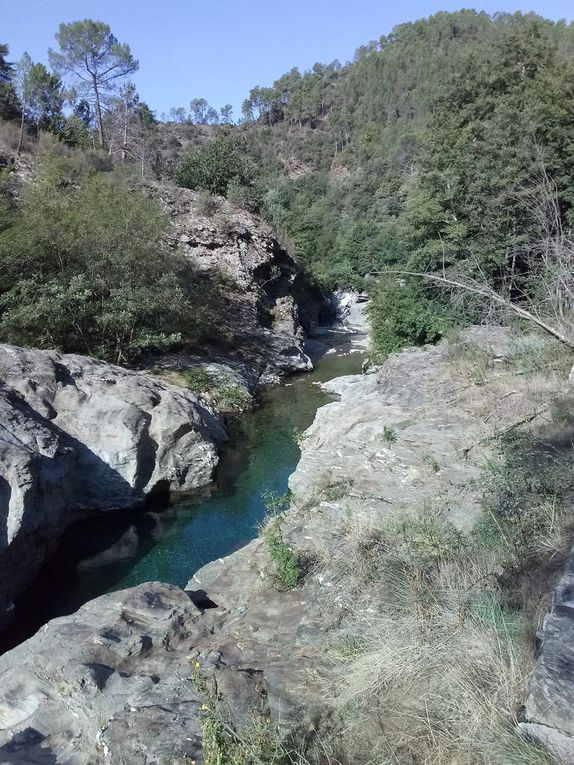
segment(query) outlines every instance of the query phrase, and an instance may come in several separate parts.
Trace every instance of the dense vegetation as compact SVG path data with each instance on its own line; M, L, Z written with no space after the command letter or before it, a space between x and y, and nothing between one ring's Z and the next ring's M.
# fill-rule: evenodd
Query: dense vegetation
M552 238L568 236L573 217L574 117L570 85L574 71L574 28L564 23L552 23L533 14L489 14L465 10L406 24L358 50L352 63L317 64L308 72L292 69L268 87L254 86L243 104L243 120L234 126L229 105L218 111L201 98L191 99L189 110L174 108L161 124L125 77L138 67L127 45L119 43L105 24L85 21L61 26L57 36L61 51L49 53L55 74L24 58L17 66L7 63L8 47L0 49L0 117L21 120L32 134L49 129L65 144L81 147L103 145L116 165L176 181L179 185L223 195L265 216L299 259L309 279L325 290L341 287L367 288L373 295L371 314L375 350L381 355L409 343L435 341L453 324L482 318L485 300L457 300L440 288L419 278L389 274L389 270L444 273L449 277L478 277L512 300L531 298L539 287L540 253ZM66 88L83 76L85 49L97 64L65 117L62 110Z
M525 277L532 272L538 244L549 228L544 187L550 178L564 230L572 224L574 152L571 83L574 67L574 29L562 23L556 24L531 14L498 15L461 11L399 26L389 35L360 49L351 65L318 66L301 76L295 69L267 88L254 88L244 105L245 127L265 180L264 212L293 244L300 259L315 278L328 287L364 284L364 278L386 269L433 271L443 268L481 277L512 295L525 290ZM434 340L461 315L444 294L418 281L376 277L366 281L375 296L372 310L375 344L384 353L408 343ZM466 305L464 319L480 318L476 305Z
M118 362L130 360L147 350L158 350L200 342L208 331L214 333L209 311L217 303L217 291L214 284L199 283L187 260L161 245L167 221L155 203L136 190L131 190L111 173L98 172L83 154L52 146L40 153L34 182L25 185L17 208L4 199L0 215L0 334L4 340L17 344L62 349L96 355Z

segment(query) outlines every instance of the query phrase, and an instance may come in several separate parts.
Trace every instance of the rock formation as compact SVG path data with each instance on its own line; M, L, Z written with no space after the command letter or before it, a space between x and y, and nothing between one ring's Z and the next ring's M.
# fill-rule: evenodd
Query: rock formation
M156 185L145 187L146 193L160 201L169 216L168 245L179 249L202 275L225 279L226 305L220 318L230 338L226 354L233 364L248 362L262 382L276 381L284 374L312 369L312 363L303 350L304 336L294 291L297 266L292 258L273 236L270 229L257 217L219 197L211 199L209 211L203 211L200 195L186 189ZM206 354L212 360L221 353L221 349L210 349Z
M226 435L216 414L190 392L167 383L90 358L0 345L0 624L5 618L13 596L32 578L57 537L70 522L91 512L135 506L151 491L185 491L209 483L218 460L218 447Z

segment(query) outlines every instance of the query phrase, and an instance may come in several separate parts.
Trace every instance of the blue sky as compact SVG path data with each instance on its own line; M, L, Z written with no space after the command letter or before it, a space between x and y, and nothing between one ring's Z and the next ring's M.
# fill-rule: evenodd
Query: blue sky
M133 78L143 99L159 114L173 106L187 106L193 97L204 97L216 108L231 102L238 117L241 103L252 86L268 84L292 67L309 68L317 61L328 63L337 58L343 63L350 59L358 46L389 32L396 24L430 15L441 10L456 10L465 4L448 0L305 0L18 0L0 0L0 42L9 43L12 60L18 59L26 49L35 61L47 61L47 48L56 46L54 36L60 22L89 17L106 21L120 41L129 43L140 64L140 70ZM483 0L476 8L487 11L534 11L552 19L574 20L574 0Z

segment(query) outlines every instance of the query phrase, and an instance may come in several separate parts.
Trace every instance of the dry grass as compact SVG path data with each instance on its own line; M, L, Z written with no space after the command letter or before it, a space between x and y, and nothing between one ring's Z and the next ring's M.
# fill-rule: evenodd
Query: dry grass
M487 545L483 536L462 535L438 513L427 510L424 514L394 519L384 529L349 523L341 547L332 550L330 579L340 576L343 590L353 592L357 618L340 631L334 650L340 669L338 679L331 691L338 722L328 742L323 744L332 762L407 765L547 765L555 760L515 732L526 683L534 662L534 638L538 619L547 608L550 583L560 561L551 568L532 563L521 569L505 569L508 553L503 539L495 548ZM543 558L547 541L550 548L560 544L557 530L553 536L536 540Z
M469 597L475 582L469 582L478 572L469 567L447 565L439 567L433 587L422 585L419 577L394 578L392 599L394 603L385 614L365 625L357 655L345 657L337 694L337 705L341 715L343 741L356 741L360 730L371 730L370 745L385 762L437 765L536 765L553 762L548 756L515 734L513 728L517 713L517 700L521 697L533 657L531 637L524 621L504 609L493 595L483 594L482 599Z
M0 151L15 152L18 146L20 130L19 124L4 120L0 120ZM22 146L22 153L30 153L36 150L38 142L36 137L25 130Z

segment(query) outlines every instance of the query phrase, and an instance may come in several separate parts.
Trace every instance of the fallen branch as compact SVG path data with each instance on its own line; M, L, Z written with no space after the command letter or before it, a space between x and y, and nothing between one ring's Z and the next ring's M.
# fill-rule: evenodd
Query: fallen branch
M446 286L451 287L482 296L511 310L522 318L533 323L557 339L569 348L574 350L574 340L562 332L528 310L504 297L488 286L472 283L468 283L430 273L390 269L374 273L378 275L392 275L407 276L427 279Z

